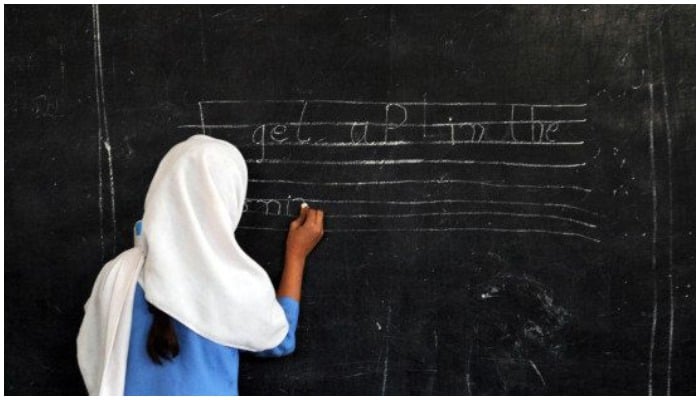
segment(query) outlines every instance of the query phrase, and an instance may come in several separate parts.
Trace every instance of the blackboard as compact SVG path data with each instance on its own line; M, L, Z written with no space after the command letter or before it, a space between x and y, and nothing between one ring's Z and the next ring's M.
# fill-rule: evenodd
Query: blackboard
M235 143L248 160L250 180L246 213L236 234L243 247L266 268L275 283L280 276L286 226L302 199L327 211L326 236L308 261L295 354L280 360L242 359L240 381L241 394L571 394L695 394L695 6L128 6L5 6L5 393L10 394L85 394L75 359L75 341L85 301L102 263L132 245L132 226L141 215L145 193L158 162L170 147L194 134L206 134Z

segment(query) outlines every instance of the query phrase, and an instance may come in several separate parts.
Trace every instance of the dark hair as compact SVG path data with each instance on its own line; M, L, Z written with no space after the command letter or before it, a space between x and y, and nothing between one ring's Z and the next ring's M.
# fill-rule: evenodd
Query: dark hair
M153 321L149 331L147 343L147 351L150 358L157 364L162 364L161 359L171 360L179 354L179 345L172 321L169 315L149 303L149 310L153 315Z

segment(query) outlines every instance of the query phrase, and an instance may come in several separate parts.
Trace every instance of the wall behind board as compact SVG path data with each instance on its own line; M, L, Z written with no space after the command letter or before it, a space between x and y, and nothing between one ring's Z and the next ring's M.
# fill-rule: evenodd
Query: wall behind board
M5 6L5 394L85 394L76 361L75 342L84 304L101 265L131 245L133 223L140 218L147 187L158 163L170 147L194 134L206 134L235 143L248 160L250 180L245 215L236 234L243 247L266 268L274 282L279 280L286 227L302 199L327 211L326 236L308 261L295 354L279 361L242 358L240 384L242 394L695 394L695 6L161 6Z

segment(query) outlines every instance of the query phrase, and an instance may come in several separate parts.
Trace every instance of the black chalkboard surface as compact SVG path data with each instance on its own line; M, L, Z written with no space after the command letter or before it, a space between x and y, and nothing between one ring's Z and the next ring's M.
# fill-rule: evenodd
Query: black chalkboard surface
M326 210L326 236L308 261L295 354L282 360L242 359L240 381L241 394L570 394L695 394L695 6L117 6L95 6L5 6L5 393L10 394L85 394L77 366L75 341L85 301L102 264L132 244L132 226L140 217L147 188L158 162L170 147L192 135L206 134L235 143L248 160L250 181L245 215L236 234L245 250L263 265L276 283L281 270L285 229L302 200Z

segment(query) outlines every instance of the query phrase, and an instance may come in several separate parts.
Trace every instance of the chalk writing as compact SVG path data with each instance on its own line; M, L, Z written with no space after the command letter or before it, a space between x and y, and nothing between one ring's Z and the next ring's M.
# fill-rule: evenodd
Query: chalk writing
M590 157L585 154L585 131L575 128L587 121L584 104L547 104L468 102L430 102L425 98L418 102L392 102L333 100L212 100L199 102L199 124L181 125L182 129L195 129L204 134L223 135L241 149L251 169L250 183L254 190L271 191L277 195L252 196L245 200L244 213L252 218L266 218L275 226L252 226L243 222L240 229L268 231L286 230L279 222L296 216L301 203L306 201L324 208L328 222L327 232L369 232L394 231L417 232L482 232L555 235L586 240L596 243L597 213L569 202L572 195L592 193L592 189L573 182L496 182L484 179L458 179L463 168L479 168L484 171L495 168L541 171L576 171L586 167ZM386 187L415 192L450 185L469 185L493 191L486 199L450 198L372 198L374 191ZM548 199L569 194L566 201L525 201L497 197L517 193L547 193ZM408 167L412 171L441 170L439 178L405 179ZM319 187L326 191L344 187L343 197L308 195ZM323 168L324 174L311 179L300 170ZM370 199L350 189L365 187ZM355 179L335 179L353 174ZM379 176L385 168L393 172Z
M587 118L572 118L564 116L562 111L575 110L580 114L587 104L568 104L476 103L454 102L450 103L432 102L365 102L334 100L301 100L283 101L266 100L262 101L199 101L200 123L196 125L183 125L179 127L197 129L206 134L216 130L250 131L250 143L259 148L258 162L266 158L265 147L284 144L292 146L325 144L329 146L378 145L385 146L447 144L457 145L474 144L541 144L581 145L582 141L565 140L561 136L563 126L585 123ZM262 120L253 116L245 117L246 113L239 110L252 104L278 111L282 108L285 119ZM332 113L328 110L337 111L339 106L347 106L339 113ZM312 120L307 116L311 110L316 118ZM231 122L230 115L242 116ZM414 132L420 132L420 137L415 137ZM400 140L410 136L412 140Z

